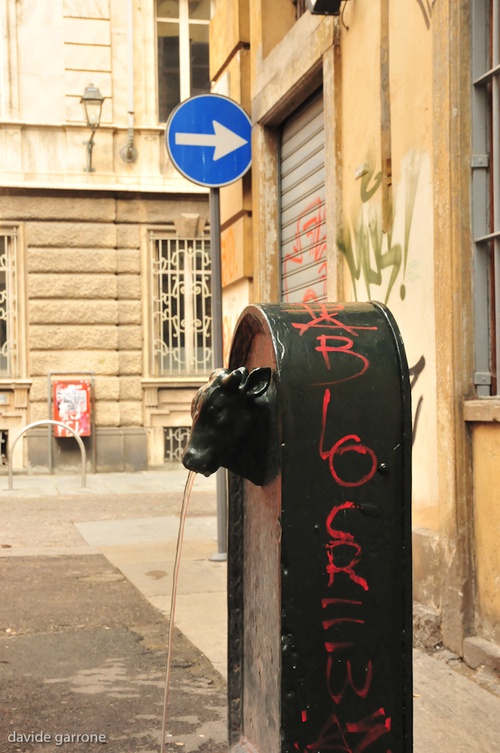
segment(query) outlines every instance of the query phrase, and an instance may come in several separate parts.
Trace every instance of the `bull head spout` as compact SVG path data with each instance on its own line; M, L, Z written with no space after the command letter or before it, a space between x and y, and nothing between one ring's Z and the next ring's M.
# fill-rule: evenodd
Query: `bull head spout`
M192 411L193 422L190 437L182 461L187 469L209 476L222 466L258 485L263 485L268 480L270 465L269 458L272 399L272 373L270 368L264 367L255 368L249 373L245 366L231 371L222 369L213 373L208 383L200 389L193 400Z

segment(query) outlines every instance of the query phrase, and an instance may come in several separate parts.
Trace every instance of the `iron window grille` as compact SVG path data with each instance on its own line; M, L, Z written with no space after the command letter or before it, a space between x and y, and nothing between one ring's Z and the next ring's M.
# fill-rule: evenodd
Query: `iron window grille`
M165 450L164 455L164 461L167 463L180 463L182 459L188 440L190 433L190 427L164 427L164 446Z
M498 394L498 361L500 357L500 0L475 0L472 4L472 79L473 83L472 102L472 207L474 250L475 351L476 362L474 380L478 397L484 397Z
M156 376L206 376L212 369L213 357L210 241L202 237L191 239L183 239L176 237L159 237L151 231L150 240L152 259L152 287L153 295L152 318L153 346L153 370Z

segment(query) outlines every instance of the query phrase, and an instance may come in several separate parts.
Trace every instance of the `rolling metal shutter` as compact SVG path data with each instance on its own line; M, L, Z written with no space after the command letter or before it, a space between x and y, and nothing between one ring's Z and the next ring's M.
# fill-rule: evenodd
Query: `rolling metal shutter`
M325 156L323 99L320 95L285 122L282 129L280 171L281 229L281 281L282 299L287 302L326 301L326 279L327 275L326 252L325 203Z

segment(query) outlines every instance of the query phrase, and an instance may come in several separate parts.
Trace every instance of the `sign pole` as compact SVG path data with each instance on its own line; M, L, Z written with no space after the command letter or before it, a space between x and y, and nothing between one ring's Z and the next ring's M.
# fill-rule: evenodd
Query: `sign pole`
M220 200L219 189L241 178L251 166L251 120L242 107L227 97L216 94L204 94L191 97L180 103L170 115L165 131L165 142L168 154L175 167L189 180L210 189L211 258L212 264L212 327L214 368L223 368L223 335L220 222ZM226 471L221 468L217 473L217 506L218 552L209 559L223 561L227 560L227 486Z
M223 328L222 305L221 254L220 213L220 189L213 186L210 190L210 219L212 286L212 329L214 364L215 369L224 367L223 356ZM218 550L209 558L214 561L225 561L227 557L227 487L226 470L222 467L217 470L216 481L217 519Z

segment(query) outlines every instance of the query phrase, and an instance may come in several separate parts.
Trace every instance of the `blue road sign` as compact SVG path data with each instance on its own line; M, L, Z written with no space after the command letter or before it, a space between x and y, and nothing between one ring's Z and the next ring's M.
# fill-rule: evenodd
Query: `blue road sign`
M245 111L229 98L214 94L207 94L193 97L181 103L172 113L167 123L165 137L168 153L178 170L191 181L209 187L220 187L236 181L246 173L251 163L251 122Z

